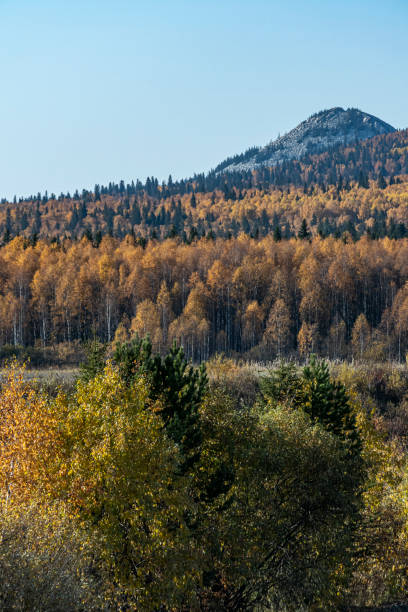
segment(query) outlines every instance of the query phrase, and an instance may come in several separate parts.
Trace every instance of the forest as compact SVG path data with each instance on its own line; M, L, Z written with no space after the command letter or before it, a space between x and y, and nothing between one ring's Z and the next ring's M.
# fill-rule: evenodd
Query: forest
M401 131L259 171L223 174L222 168L184 181L115 183L71 194L45 194L0 204L0 572L0 610L48 612L127 611L158 612L361 610L407 601L408 561L408 131Z
M372 238L366 236L357 241L315 236L276 241L272 235L256 239L241 233L237 238L195 239L189 244L178 238L150 241L143 246L131 235L121 240L105 235L98 245L86 237L78 241L68 239L58 242L38 240L35 244L22 237L14 238L0 249L0 354L3 359L24 354L42 362L56 360L55 364L78 360L81 345L94 339L107 343L127 340L131 335L150 336L155 351L163 353L176 341L184 347L187 357L198 363L217 353L263 362L283 358L304 359L311 352L332 359L381 361L390 360L404 361L408 350L408 239Z
M184 181L161 183L152 177L144 183L96 185L92 192L31 197L0 204L0 360L14 355L31 359L33 365L77 363L83 356L83 344L95 338L104 343L127 340L132 334L150 335L154 349L163 354L175 340L184 347L187 357L198 363L217 353L263 361L285 358L303 359L311 352L332 359L404 360L408 347L408 298L407 253L408 227L408 130L376 137L286 164L245 173L221 173L222 169Z
M10 202L3 199L0 206L0 236L3 244L19 234L34 241L38 238L60 240L65 238L78 239L85 235L97 242L106 234L120 238L130 234L141 241L178 236L186 243L197 237L235 237L242 232L254 237L262 236L275 232L278 238L297 237L304 219L311 235L334 236L352 235L353 239L368 234L375 238L387 236L397 238L406 236L408 231L407 201L408 147L408 129L362 141L348 147L337 147L325 153L250 172L231 172L213 171L206 175L197 175L187 180L160 182L152 176L145 181L111 183L107 186L96 185L92 191L84 190L71 194L39 194Z

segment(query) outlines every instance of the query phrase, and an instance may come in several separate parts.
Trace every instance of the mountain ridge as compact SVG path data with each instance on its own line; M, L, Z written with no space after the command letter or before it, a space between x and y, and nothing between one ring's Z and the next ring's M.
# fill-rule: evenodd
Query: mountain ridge
M305 155L324 152L336 145L347 145L379 135L391 133L396 131L394 127L375 116L354 108L334 107L330 109L320 111L312 115L287 133L262 147L252 147L244 153L228 158L216 166L215 173L252 170L260 167L274 166L293 159L302 159Z

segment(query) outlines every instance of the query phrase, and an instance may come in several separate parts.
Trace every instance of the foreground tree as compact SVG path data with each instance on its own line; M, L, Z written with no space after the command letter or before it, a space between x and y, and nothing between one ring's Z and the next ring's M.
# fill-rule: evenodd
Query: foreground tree
M5 373L0 394L0 507L7 508L9 504L23 503L38 494L45 495L52 489L58 476L58 461L61 457L61 448L57 417L46 397L39 393L24 381L24 369L13 363Z
M159 354L154 355L152 351L152 345L149 338L142 339L135 338L130 342L117 345L113 358L118 365L121 377L128 385L132 385L141 373L146 376L149 384L149 393L153 401L160 400L160 413L166 428L167 433L172 440L178 444L187 466L196 459L201 439L199 417L199 407L207 388L207 376L204 364L197 368L189 364L185 358L183 348L174 344L163 359Z
M164 602L171 608L178 608L188 604L193 579L197 572L194 547L190 539L185 517L191 510L191 501L188 495L188 481L176 474L179 457L177 447L166 435L160 415L161 407L159 403L151 403L147 384L143 377L134 378L131 386L127 385L119 373L108 364L104 372L88 382L80 382L73 398L59 396L56 405L63 421L66 444L65 497L83 527L101 542L103 560L110 570L122 593L131 609L155 610Z
M90 543L89 538L71 518L61 503L46 504L32 501L27 504L9 504L7 509L0 508L0 572L2 578L0 582L0 608L4 610L58 612L109 611L108 594L105 588L107 577L98 565L98 543L94 540Z
M338 582L349 569L354 519L357 515L358 503L359 461L349 453L343 442L319 423L315 423L303 410L269 404L260 416L249 410L236 411L234 402L221 391L213 394L202 407L203 447L199 466L196 473L196 485L201 492L201 514L196 536L205 541L206 567L203 576L203 587L200 592L201 610L253 610L258 606L298 610L320 604L327 607L338 603Z

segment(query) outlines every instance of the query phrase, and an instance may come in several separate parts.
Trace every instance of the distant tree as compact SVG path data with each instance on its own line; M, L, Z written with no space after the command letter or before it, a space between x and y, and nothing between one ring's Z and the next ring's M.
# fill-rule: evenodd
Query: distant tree
M355 357L362 358L366 349L368 345L371 334L371 329L365 316L362 312L356 320L352 330L352 345L353 353Z
M304 321L298 334L298 349L301 356L306 357L312 353L316 351L318 343L318 329L317 324L310 324Z
M282 235L281 230L279 225L276 225L273 232L273 237L275 242L280 242L282 238Z
M303 219L302 222L301 226L298 233L298 238L304 240L309 238L310 236L310 234L307 223L305 219Z
M377 180L377 185L379 189L385 189L387 186L387 184L384 177L382 173L380 173Z
M95 201L100 201L101 197L100 196L100 186L97 184L95 184L94 191L94 197Z
M368 189L369 185L368 178L366 174L361 170L359 173L358 182L358 186L365 189Z
M290 334L291 322L289 309L282 298L278 298L270 311L263 338L265 343L273 348L279 358L288 345L290 340Z

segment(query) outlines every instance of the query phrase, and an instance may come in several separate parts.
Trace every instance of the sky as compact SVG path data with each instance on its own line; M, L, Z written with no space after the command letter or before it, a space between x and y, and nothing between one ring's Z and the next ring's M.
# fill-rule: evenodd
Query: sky
M315 112L335 106L356 107L377 116L399 129L408 127L408 0L285 0L141 0L0 0L0 198L50 192L60 193L118 181L155 176L161 179L189 177L196 172L208 171L228 156L243 152L250 146L266 144Z

